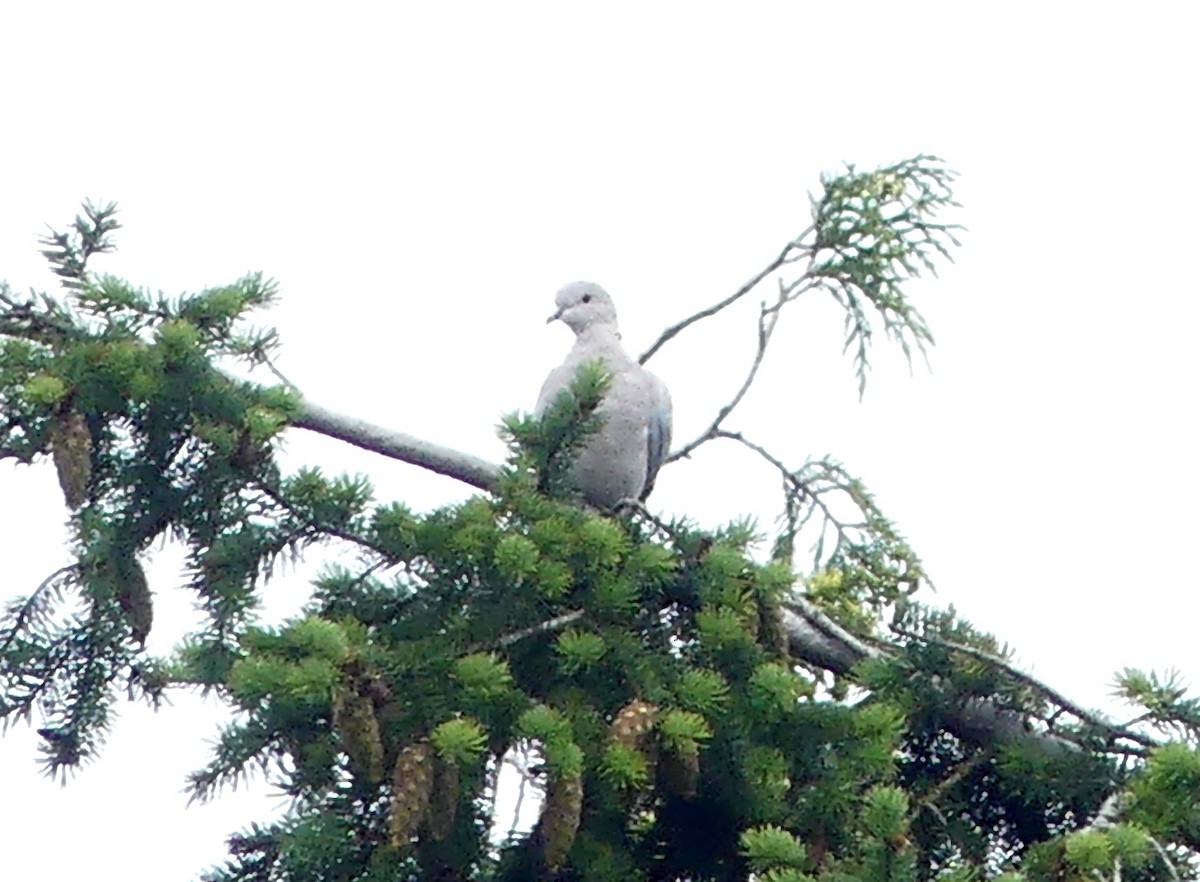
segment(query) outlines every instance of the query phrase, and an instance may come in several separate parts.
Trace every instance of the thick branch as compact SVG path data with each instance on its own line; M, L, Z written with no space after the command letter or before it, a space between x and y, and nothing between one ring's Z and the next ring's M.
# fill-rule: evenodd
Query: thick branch
M1078 705L1048 685L1011 665L1003 658L963 644L918 634L893 624L891 628L895 633L912 640L928 642L969 656L986 664L1004 671L1016 681L1039 692L1062 710L1098 730L1108 730L1110 738L1128 740L1148 750L1156 746L1155 740L1125 727L1112 724Z
M947 729L964 740L979 745L1018 744L1051 759L1081 749L1075 743L1054 733L1032 729L1022 715L983 700L975 700L956 706L947 706L941 709L942 720ZM870 657L879 657L885 653L863 643L806 603L792 603L797 609L781 609L780 614L789 642L789 652L799 660L813 664L840 675L848 675L856 664Z
M411 464L457 480L482 490L491 490L502 474L499 466L472 455L433 443L402 432L386 429L361 419L340 414L307 400L303 400L301 414L293 420L292 425L340 440L363 449Z

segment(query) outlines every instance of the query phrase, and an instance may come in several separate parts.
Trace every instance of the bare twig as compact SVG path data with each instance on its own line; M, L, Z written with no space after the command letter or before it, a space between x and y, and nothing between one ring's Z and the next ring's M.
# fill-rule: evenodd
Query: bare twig
M1153 836L1146 834L1148 840L1156 850L1173 881L1174 882L1180 882L1180 877L1172 859L1160 842Z
M819 566L824 548L823 543L826 528L832 527L836 537L835 545L830 554L835 555L839 552L854 545L850 531L866 529L869 525L865 522L847 523L837 516L823 498L823 493L830 489L840 489L848 493L861 510L863 500L855 496L849 487L836 485L823 491L814 490L802 477L765 448L745 437L742 433L717 428L711 437L732 440L746 447L777 470L782 479L789 499L804 500L809 509L797 518L793 528L797 534L809 521L816 511L820 512L824 523L814 564Z
M917 805L932 809L944 825L946 819L936 808L936 801L946 794L950 789L963 780L985 762L992 758L990 752L981 750L959 764L944 778L919 797Z
M765 302L761 307L758 322L758 337L756 351L751 365L743 382L731 400L720 409L711 424L692 441L670 454L665 462L669 463L688 456L702 444L717 437L721 424L732 412L745 396L749 390L761 365L779 317L778 307L783 301L782 295L773 308L768 308Z
M299 392L298 387L280 371L269 356L264 353L261 356L261 361L273 375L283 383L285 387L294 392Z
M561 629L581 619L585 614L584 609L573 610L532 626L514 631L495 639L468 649L467 654L490 646L501 647L508 647L528 637Z
M786 245L776 258L735 292L712 306L698 312L664 330L656 340L638 359L639 363L644 364L665 344L691 325L705 318L713 316L739 300L777 269L809 253L809 249L800 243L814 230L811 226Z

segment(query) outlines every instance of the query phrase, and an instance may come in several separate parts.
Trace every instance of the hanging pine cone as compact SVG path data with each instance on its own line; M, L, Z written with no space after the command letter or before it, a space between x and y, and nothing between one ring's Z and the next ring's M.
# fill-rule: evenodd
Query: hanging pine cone
M133 639L144 647L153 622L153 600L146 576L140 562L132 554L119 561L116 567L117 591L117 601L130 627Z
M69 411L54 418L50 423L49 432L51 451L56 468L61 489L68 507L75 511L86 501L92 471L91 451L92 437L85 418L75 411Z
M660 766L667 789L672 793L686 799L691 799L696 795L700 770L699 750L679 752L666 749L660 761Z
M380 729L371 699L355 690L351 684L343 682L335 686L332 705L332 723L356 772L371 784L378 784L384 776L383 749Z
M440 841L446 838L453 828L458 804L460 773L460 767L456 761L439 760L436 765L435 778L435 785L429 822L429 831L434 840Z
M581 819L583 799L582 774L577 772L551 780L541 814L540 823L544 860L547 868L552 873L561 869L574 843Z
M658 707L641 699L635 698L619 711L610 727L610 734L614 741L630 748L638 749L642 747L646 736L653 728L657 720Z
M398 848L406 848L416 834L429 809L434 783L434 750L427 741L408 745L400 751L394 770L393 791L391 806L391 843Z

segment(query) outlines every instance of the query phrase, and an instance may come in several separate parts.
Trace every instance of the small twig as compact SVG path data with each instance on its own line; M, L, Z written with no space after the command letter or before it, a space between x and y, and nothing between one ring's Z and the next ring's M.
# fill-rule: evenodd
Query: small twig
M918 803L918 807L928 811L941 823L943 827L949 827L949 823L944 813L933 803L923 801Z
M1160 844L1156 838L1146 833L1147 838L1156 850L1174 882L1180 882L1180 877L1174 864L1164 847Z
M768 308L765 302L761 307L758 323L758 341L753 361L742 384L731 400L719 410L712 423L698 436L692 441L670 454L664 462L669 463L688 456L702 444L717 437L722 422L728 417L749 391L764 358L766 350L779 319L778 301L774 308Z
M676 533L669 528L667 524L650 512L642 501L635 499L622 499L614 508L615 513L635 514L652 524L661 534L670 539L677 539Z
M785 264L792 262L810 250L799 243L815 229L811 226L788 244L774 260L731 295L719 302L665 329L659 337L638 359L640 364L644 364L667 342L691 325L705 318L715 315L742 298L773 272Z
M298 386L285 376L276 366L269 356L264 353L261 356L261 361L274 376L278 379L291 391L297 394L301 394Z
M511 752L511 756L501 761L511 766L517 773L519 777L518 794L514 805L511 824L506 839L511 842L516 835L527 786L539 787L536 775L529 771L527 761L523 758L520 763L514 758L518 755L528 753L528 748L520 748L514 747Z
M558 630L582 618L585 614L585 610L580 609L570 611L538 624L509 633L483 643L468 648L463 654L470 654L489 647L508 647L528 637Z
M794 494L808 502L809 510L799 521L798 530L808 523L814 511L820 510L825 523L823 530L832 525L837 538L832 554L836 554L845 545L852 545L849 529L865 529L868 524L862 523L847 524L834 515L827 503L821 497L821 492L815 492L792 470L765 448L745 437L742 433L717 428L713 433L713 438L722 438L738 442L753 452L776 469Z
M918 805L933 808L937 800L941 798L949 789L961 781L983 763L991 759L991 753L985 750L980 750L967 760L961 763L948 775L919 798Z

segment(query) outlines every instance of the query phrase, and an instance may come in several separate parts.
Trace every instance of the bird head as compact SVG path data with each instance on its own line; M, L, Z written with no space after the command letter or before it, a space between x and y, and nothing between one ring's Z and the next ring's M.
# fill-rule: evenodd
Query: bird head
M578 335L590 327L603 324L616 326L616 313L612 300L604 289L592 282L579 281L567 284L556 293L555 301L558 308L547 320L547 324L560 319Z

